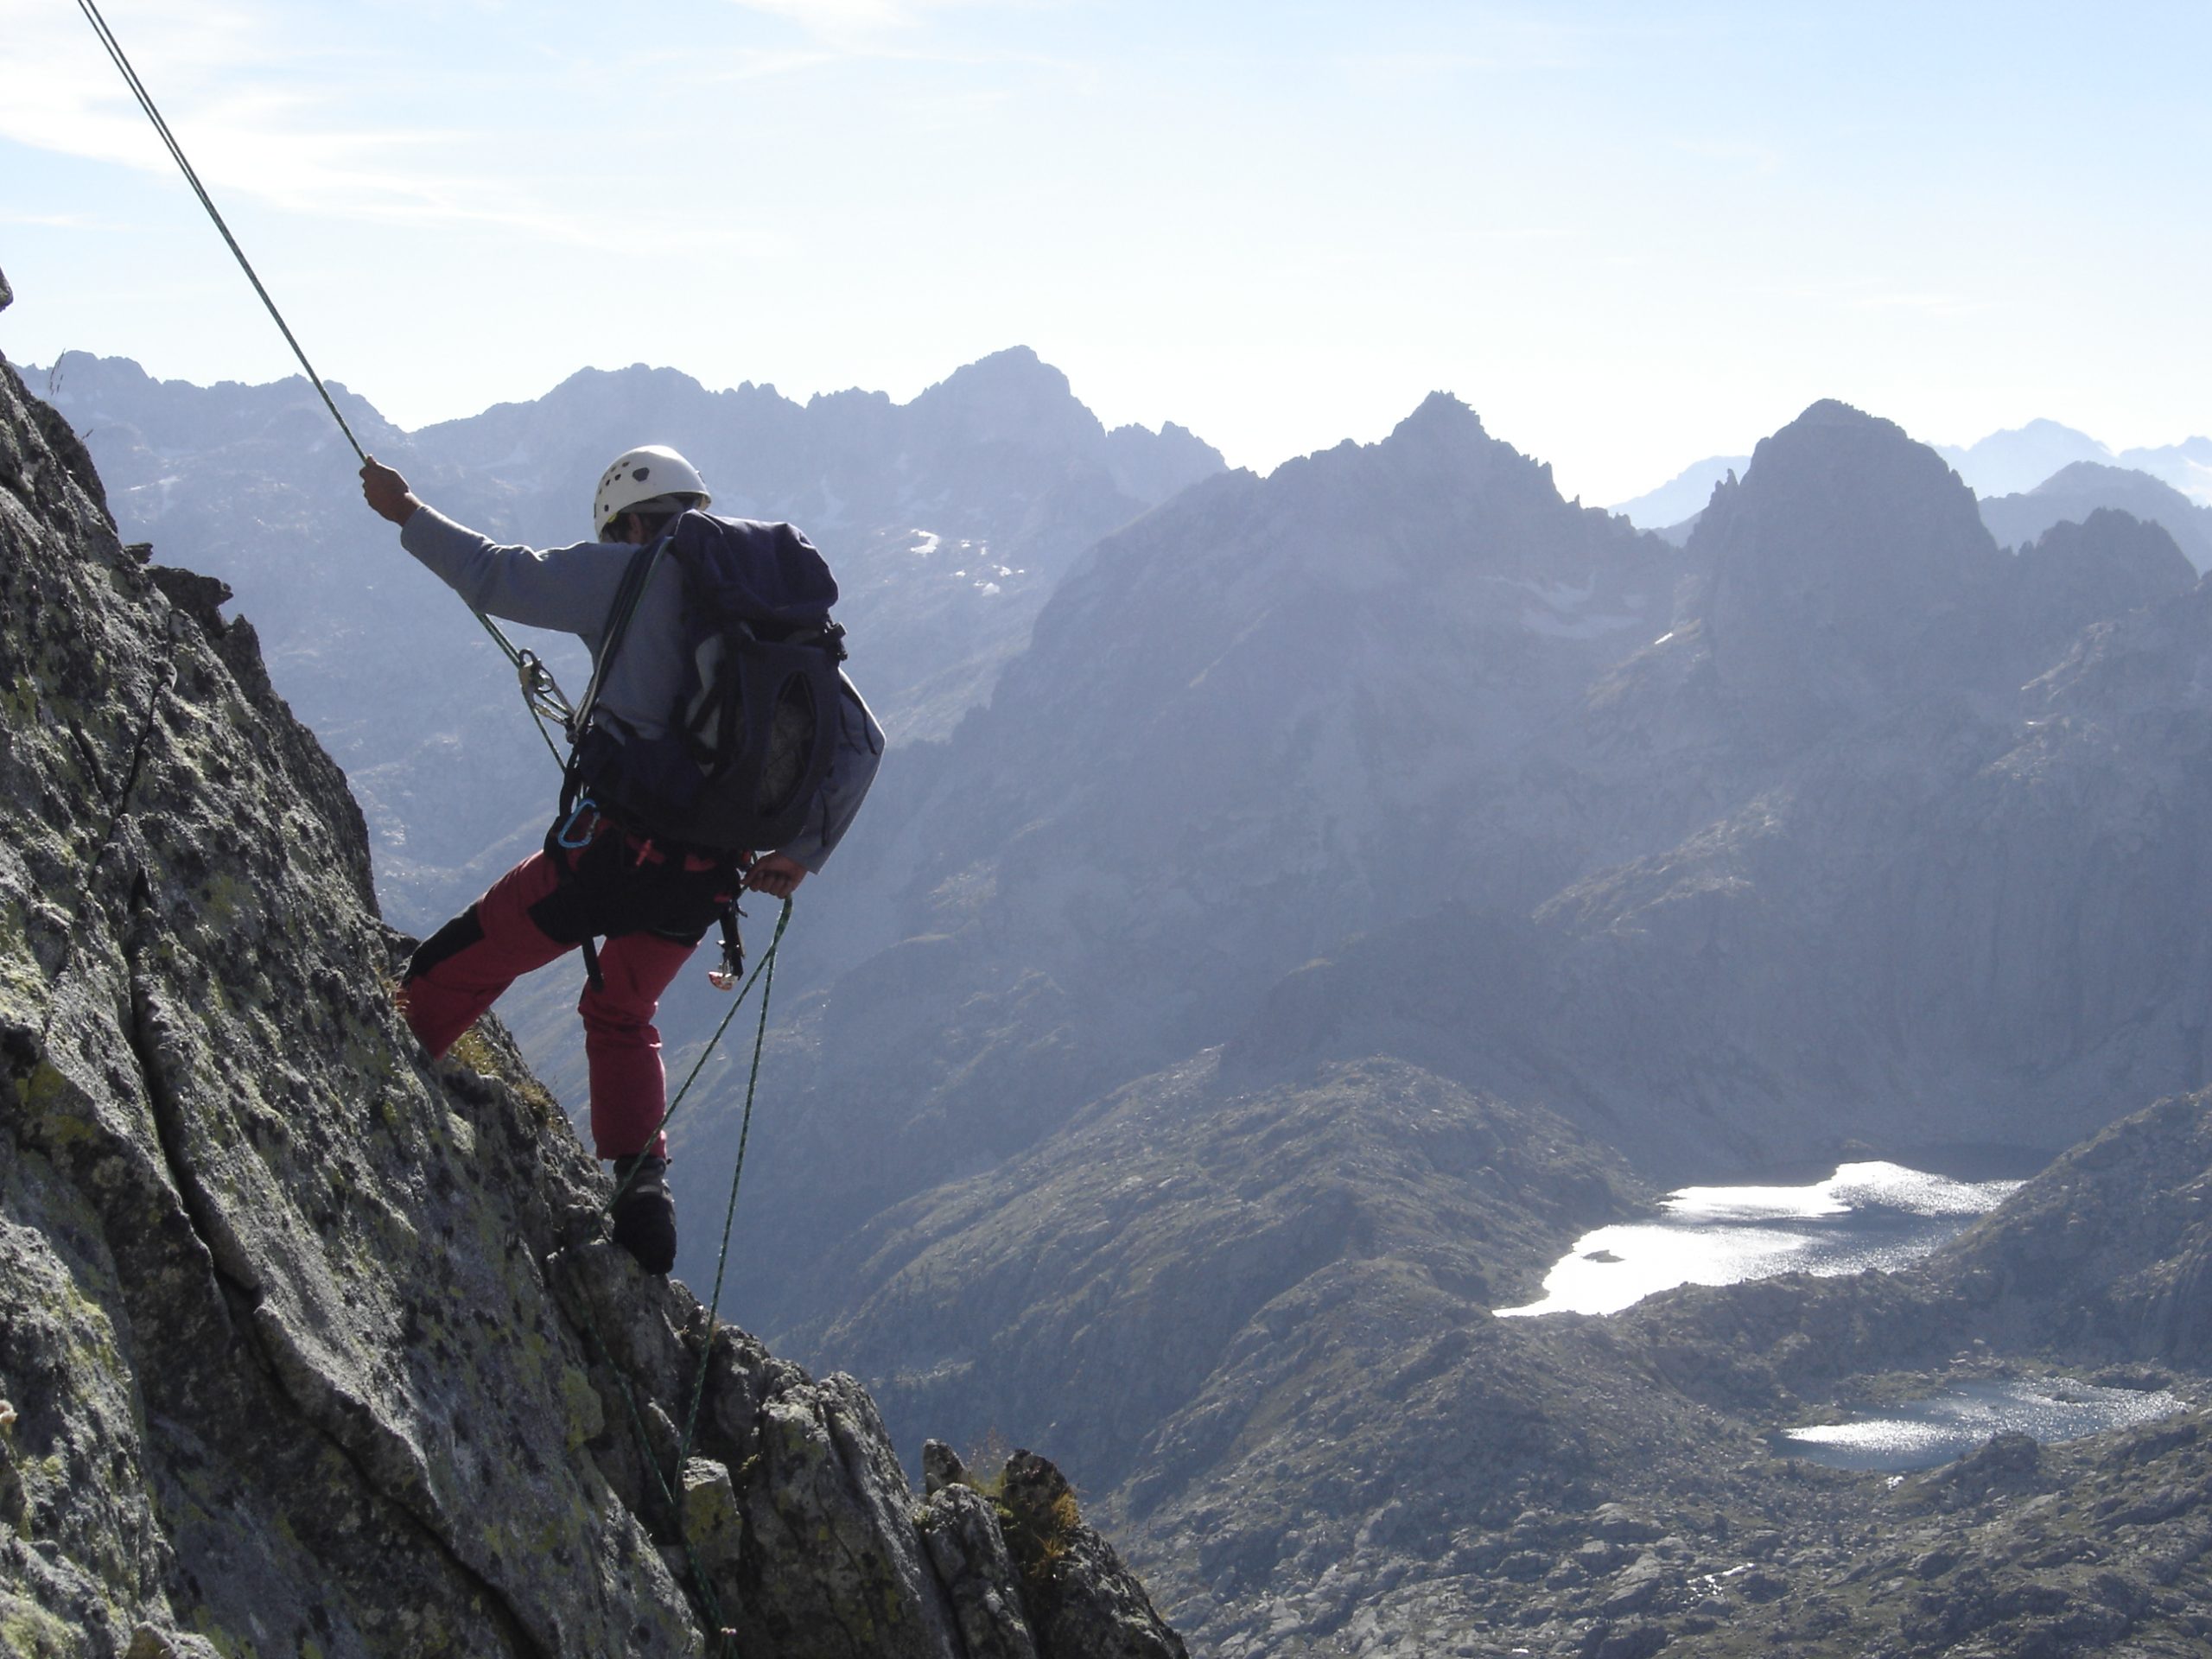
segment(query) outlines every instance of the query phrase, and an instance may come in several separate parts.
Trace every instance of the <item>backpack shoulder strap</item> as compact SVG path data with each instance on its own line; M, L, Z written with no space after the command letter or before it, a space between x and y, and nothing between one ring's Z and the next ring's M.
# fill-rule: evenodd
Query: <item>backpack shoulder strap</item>
M582 740L643 593L671 537L665 535L632 554L609 609L592 677L575 713L569 735L573 745Z

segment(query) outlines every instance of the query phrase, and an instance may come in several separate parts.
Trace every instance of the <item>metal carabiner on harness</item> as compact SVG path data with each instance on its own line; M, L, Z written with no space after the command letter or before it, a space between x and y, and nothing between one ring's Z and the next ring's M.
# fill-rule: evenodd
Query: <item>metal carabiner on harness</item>
M567 731L572 725L575 715L538 654L527 649L520 649L514 657L518 677L526 706L535 715L556 721Z
M555 843L563 849L579 850L588 847L599 831L604 819L594 800L587 796L579 799L572 811L555 833ZM579 831L579 822L587 811L593 816L589 828Z
M719 965L708 970L706 976L715 989L726 993L735 989L742 978L745 966L745 957L737 922L740 913L734 898L718 914L721 940L722 953Z

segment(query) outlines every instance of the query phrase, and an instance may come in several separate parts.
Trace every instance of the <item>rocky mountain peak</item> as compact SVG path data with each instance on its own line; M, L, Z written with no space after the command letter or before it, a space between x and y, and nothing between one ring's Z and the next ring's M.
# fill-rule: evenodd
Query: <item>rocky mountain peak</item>
M1429 392L1421 403L1393 429L1393 437L1424 430L1470 432L1475 435L1488 436L1479 416L1472 408L1452 392L1440 390Z
M1980 611L2004 569L2001 555L1980 520L1974 495L1933 450L1913 441L1895 423L1826 399L1758 444L1738 488L1718 491L1688 544L1713 569L1704 605L1714 669L1732 691L1765 703L1778 696L1802 715L1840 700L1909 695L1924 679L1951 675L1963 650L1979 658Z
M1042 360L1026 345L999 351L963 366L924 391L914 400L914 407L945 422L963 442L1004 442L1033 448L1080 450L1098 444L1106 435L1103 424L1075 396L1065 372Z

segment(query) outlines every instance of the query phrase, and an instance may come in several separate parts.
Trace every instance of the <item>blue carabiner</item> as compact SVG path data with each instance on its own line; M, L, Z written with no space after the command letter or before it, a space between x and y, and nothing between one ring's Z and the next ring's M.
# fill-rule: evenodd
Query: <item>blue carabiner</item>
M556 844L564 849L579 850L588 847L599 830L601 817L595 802L588 796L579 801L556 836ZM579 822L588 810L593 815L592 826L579 836L576 831Z

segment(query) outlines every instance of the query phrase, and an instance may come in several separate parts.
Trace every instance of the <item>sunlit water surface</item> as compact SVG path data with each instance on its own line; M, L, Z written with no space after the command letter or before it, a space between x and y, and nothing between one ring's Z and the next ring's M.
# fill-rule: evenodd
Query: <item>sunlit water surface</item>
M1925 1256L2020 1186L2018 1180L1961 1181L1880 1161L1844 1164L1827 1180L1802 1186L1712 1186L1684 1188L1663 1198L1659 1220L1609 1226L1586 1234L1546 1277L1543 1298L1526 1306L1497 1310L1501 1316L1617 1313L1650 1295L1684 1284L1725 1285L1796 1271L1834 1276L1873 1268L1896 1270Z
M1777 1449L1830 1466L1853 1471L1898 1472L1927 1467L1964 1455L2000 1432L2020 1432L2048 1443L2147 1423L2182 1409L2183 1402L2169 1392L2114 1389L2049 1379L2038 1381L1988 1381L1956 1383L1926 1399L1894 1408L1891 1414L1842 1425L1813 1427L1783 1432L1773 1437Z
M1896 1270L1922 1259L2019 1187L2018 1180L1961 1181L1879 1161L1842 1165L1829 1179L1806 1186L1692 1186L1667 1196L1656 1221L1605 1227L1584 1236L1545 1278L1543 1299L1523 1307L1497 1310L1501 1316L1617 1313L1650 1295L1684 1284L1726 1285L1790 1272L1836 1275L1869 1269ZM1968 1452L2000 1432L2017 1431L2050 1442L2156 1421L2183 1407L2173 1394L2049 1381L1967 1381L1868 1420L1777 1433L1777 1450L1836 1468L1892 1473L1932 1466Z

